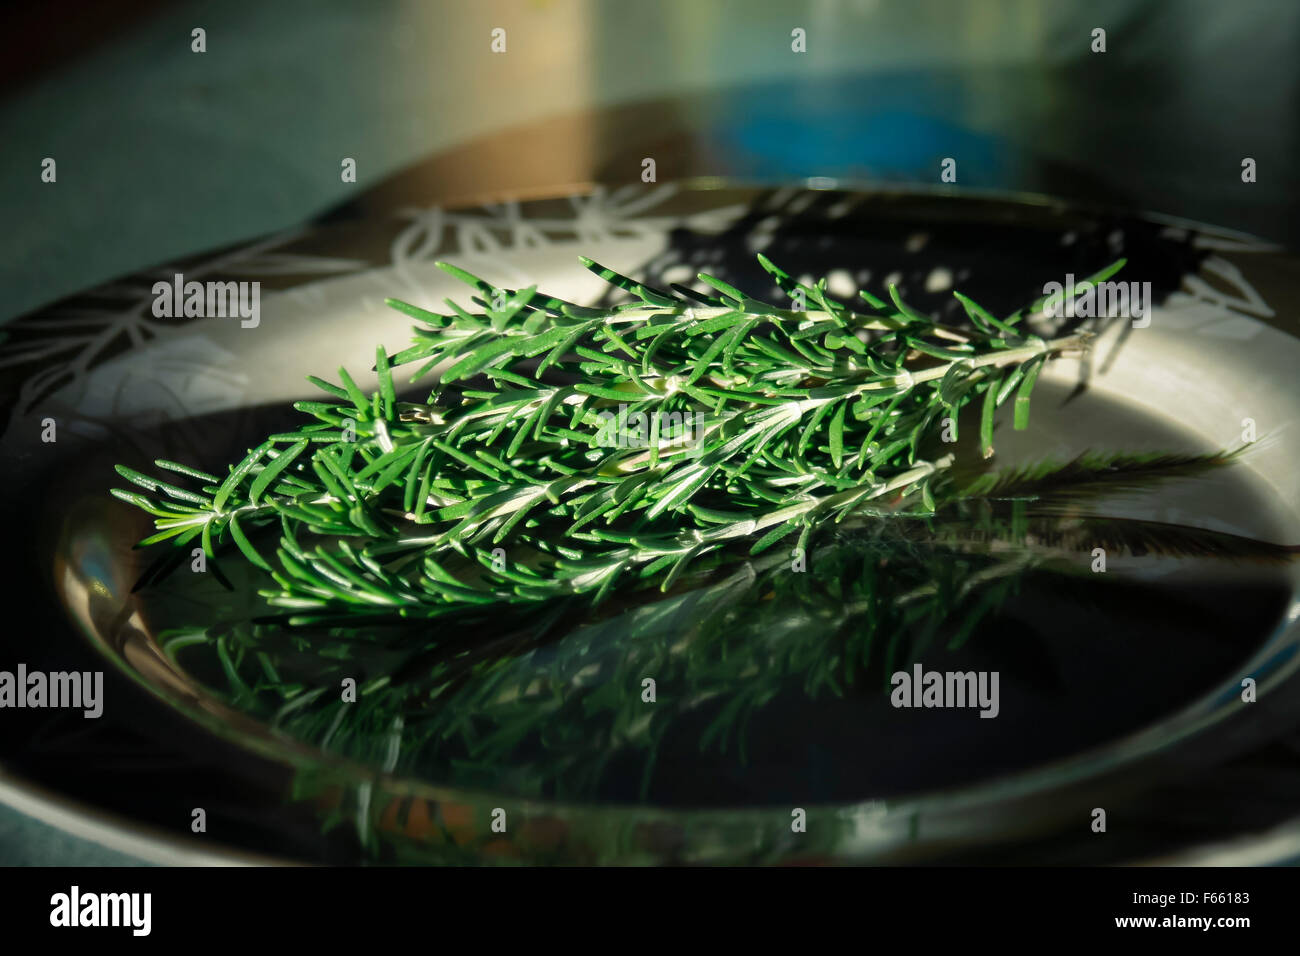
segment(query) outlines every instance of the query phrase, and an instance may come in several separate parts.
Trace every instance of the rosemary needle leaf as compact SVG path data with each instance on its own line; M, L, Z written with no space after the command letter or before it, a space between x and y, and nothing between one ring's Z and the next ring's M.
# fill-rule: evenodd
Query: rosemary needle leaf
M313 384L324 391L341 399L347 399L348 395L347 391L324 380L318 377L309 375L306 379Z
M383 346L378 346L376 354L376 366L380 387L380 393L385 418L390 418L396 406L396 397L387 351Z
M364 417L369 410L370 403L345 368L340 367L338 371L346 392L347 397L352 401L358 414Z
M448 318L397 299L387 298L385 304L410 317L432 326L441 328L447 324Z
M703 273L698 273L698 279L722 293L725 299L731 300L730 304L739 307L745 303L748 297L724 281Z
M228 526L235 544L248 560L255 566L265 571L273 570L262 557L246 536L240 524L238 515L233 515Z
M276 477L286 470L308 445L307 440L300 440L286 450L279 453L258 475L250 487L249 496L250 503L256 505L259 501L263 492L269 487Z
M581 264L604 280L636 296L651 305L671 308L678 304L677 300L667 293L645 286L602 265L587 257L578 257Z
M207 473L175 462L160 459L154 462L155 466L212 484L216 484L220 480L215 476Z
M1030 395L1035 383L1039 371L1044 363L1043 356L1036 356L1027 362L1014 404L1014 428L1018 431L1024 430L1028 427Z
M272 442L268 441L249 452L247 456L237 465L233 469L217 491L212 503L214 511L220 513L233 492L255 465L272 447Z
M931 320L910 307L903 302L896 286L891 283L889 287L889 294L895 306L901 314L914 323L923 324L929 324Z
M992 458L994 451L992 441L993 436L994 414L997 406L999 389L997 382L990 382L985 390L981 416L980 438L981 442L981 454L984 459Z
M833 467L837 470L841 468L843 456L843 435L845 415L848 403L841 401L837 405L834 415L831 422L829 437L831 455Z

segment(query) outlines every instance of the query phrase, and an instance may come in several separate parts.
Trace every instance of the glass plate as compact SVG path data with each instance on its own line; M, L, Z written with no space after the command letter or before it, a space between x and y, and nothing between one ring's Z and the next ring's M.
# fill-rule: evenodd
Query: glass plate
M1260 435L1237 464L1217 475L1106 499L1108 511L1288 546L1300 540L1300 475L1296 475L1299 342L1290 334L1297 298L1295 259L1250 238L1190 224L1077 208L1036 197L668 184L324 226L128 280L79 298L77 305L13 324L7 355L40 360L7 363L14 408L5 437L15 534L8 570L21 595L52 583L59 604L34 610L24 640L9 637L4 658L37 667L36 634L49 661L86 661L84 637L113 665L105 707L135 735L166 736L173 752L206 756L147 800L139 774L115 797L68 765L103 744L66 746L61 761L28 739L3 755L12 787L53 789L94 804L99 826L209 853L345 862L871 862L995 858L1014 845L1111 861L1188 846L1150 845L1115 813L1104 851L1090 829L1096 808L1118 808L1295 728L1296 567L1119 552L1107 572L1120 578L1098 606L1047 603L1040 592L961 646L924 649L925 668L997 670L1002 676L1000 715L891 708L887 688L809 686L818 662L858 634L851 602L821 601L835 626L787 622L744 577L558 624L545 639L520 638L520 620L466 621L458 631L418 637L368 627L362 652L341 651L338 634L307 634L347 662L297 650L282 629L220 634L211 625L256 613L249 590L181 569L165 585L131 591L152 557L130 547L151 529L147 518L108 496L117 462L143 469L156 457L218 469L279 423L290 400L313 397L304 377L347 365L363 386L375 344L403 348L410 323L382 303L389 296L432 308L465 289L433 265L442 258L511 288L531 285L580 304L607 301L605 285L577 265L579 253L653 284L688 281L702 270L764 297L772 290L753 255L760 250L793 274L827 275L833 292L898 284L909 303L926 311L952 308L954 286L1001 315L1041 295L1043 282L1087 275L1121 255L1130 260L1120 279L1151 282L1157 304L1146 328L1107 322L1090 359L1051 362L1039 385L1029 432L998 431L998 466L1071 457L1087 449L1200 452L1239 446L1247 418ZM330 697L353 666L366 707L336 707L310 728L233 689L222 659L243 647L241 680L259 650ZM262 281L260 321L153 318L152 281L178 272L190 279ZM381 709L381 698L418 679L447 642L496 653L492 678L472 671L446 705ZM205 800L223 827L182 837ZM66 741L74 733L27 713L34 736ZM744 735L714 726L737 710L748 713ZM1012 627L1015 620L1053 623L1046 635ZM650 759L638 712L660 741ZM640 700L644 678L656 679L657 701ZM721 660L754 649L752 669ZM1245 677L1257 681L1257 702L1241 700ZM849 536L840 550L860 562L862 546ZM41 441L50 418L58 441ZM521 699L492 697L499 685Z

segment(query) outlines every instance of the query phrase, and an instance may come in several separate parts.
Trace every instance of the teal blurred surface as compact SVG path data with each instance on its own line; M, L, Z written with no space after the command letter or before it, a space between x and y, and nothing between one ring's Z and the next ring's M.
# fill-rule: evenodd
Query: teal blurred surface
M142 863L139 858L108 849L92 842L78 838L8 807L0 804L0 866L127 866Z

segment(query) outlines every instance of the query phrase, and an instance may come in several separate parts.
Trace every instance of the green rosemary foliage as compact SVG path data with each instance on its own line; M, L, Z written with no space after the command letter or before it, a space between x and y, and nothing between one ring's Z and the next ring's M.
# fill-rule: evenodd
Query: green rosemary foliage
M412 346L394 355L376 351L379 389L367 396L342 367L337 384L310 377L328 399L295 403L314 422L268 437L220 477L165 460L156 466L181 476L187 487L118 466L119 473L148 493L113 489L116 496L155 515L156 532L140 544L200 542L208 556L229 543L278 585L261 593L277 605L311 615L349 610L433 617L473 604L522 603L581 593L599 601L621 582L658 584L663 590L730 555L758 553L789 537L805 548L815 526L863 515L932 514L951 456L923 458L923 440L970 402L980 403L982 455L991 456L994 411L1012 400L1016 429L1027 427L1030 392L1043 365L1054 354L1087 347L1086 334L1046 340L1023 329L1020 312L1001 320L958 293L970 323L960 328L940 324L905 304L892 286L889 304L863 291L852 307L828 296L825 282L800 284L760 254L758 260L799 309L764 303L707 274L708 295L679 286L656 290L584 258L583 265L631 297L612 309L588 309L538 292L498 288L450 264L438 265L473 288L474 314L449 299L447 315L388 300L417 321ZM435 382L423 403L398 401L393 369L408 365Z

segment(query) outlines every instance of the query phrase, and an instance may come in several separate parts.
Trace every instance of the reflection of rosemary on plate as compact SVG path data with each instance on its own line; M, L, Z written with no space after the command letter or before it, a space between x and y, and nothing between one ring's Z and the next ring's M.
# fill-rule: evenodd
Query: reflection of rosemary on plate
M1087 346L1082 334L1047 341L1021 327L1021 312L1000 320L958 293L970 327L947 327L907 306L891 286L892 306L863 291L852 309L826 296L825 283L800 284L761 255L759 260L798 308L767 305L706 274L708 296L683 287L655 290L585 259L585 266L635 298L615 308L588 309L528 289L503 290L448 264L441 267L477 290L477 316L448 300L452 314L438 315L395 300L389 304L418 320L414 345L393 356L377 351L378 391L367 397L342 367L341 386L311 378L332 400L294 405L317 420L292 432L270 435L222 478L163 460L157 465L196 481L195 491L118 467L121 475L154 495L114 490L115 495L155 515L157 532L141 544L198 540L209 557L226 540L276 580L272 603L306 612L347 608L431 617L466 603L522 602L591 591L597 601L629 575L670 588L687 567L743 549L752 555L792 535L802 550L817 525L861 514L933 512L939 476L953 457L920 458L920 440L942 423L952 439L961 406L979 402L983 456L990 457L995 408L1014 400L1016 429L1026 427L1030 392L1045 360ZM420 362L412 381L442 369L424 404L397 401L392 368ZM259 551L249 532L275 522L284 531L274 555ZM1101 281L1119 268L1117 263L1087 281Z

